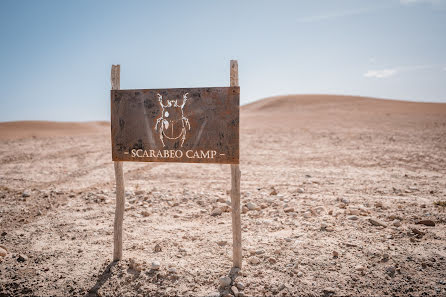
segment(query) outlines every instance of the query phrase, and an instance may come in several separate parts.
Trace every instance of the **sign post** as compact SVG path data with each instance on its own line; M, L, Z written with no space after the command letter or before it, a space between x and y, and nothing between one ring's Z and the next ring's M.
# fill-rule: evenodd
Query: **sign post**
M125 190L124 186L123 165L121 161L115 161L114 164L116 184L116 203L114 225L114 242L113 261L118 261L122 259L122 231L123 221L125 202ZM112 65L111 74L111 86L112 90L120 90L120 65Z
M239 150L239 101L240 89L238 83L238 68L237 61L230 61L230 87L204 88L150 89L120 90L120 65L113 65L111 76L112 85L111 96L111 124L112 158L114 162L116 182L116 204L114 228L114 246L113 261L122 260L122 232L125 198L123 170L122 161L147 162L215 163L231 165L231 191L233 246L233 266L240 268L242 263L241 248L240 189Z
M239 168L239 164L231 164L231 199L232 219L233 241L233 266L242 269L242 258L241 235L241 226L240 203L240 181L241 173ZM238 73L238 62L235 60L230 60L230 86L239 86Z

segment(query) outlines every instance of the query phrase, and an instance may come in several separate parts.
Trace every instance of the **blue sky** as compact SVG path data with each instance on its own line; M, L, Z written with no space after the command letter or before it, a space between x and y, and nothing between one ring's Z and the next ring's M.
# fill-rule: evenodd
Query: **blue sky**
M110 69L112 64L121 64L121 89L225 86L229 84L229 59L238 59L239 65L242 104L270 96L284 94L345 94L418 101L446 102L446 0L433 0L269 1L100 1L88 0L66 1L10 1L0 0L0 85L2 90L0 98L0 121L23 120L46 120L69 121L109 120L109 105Z

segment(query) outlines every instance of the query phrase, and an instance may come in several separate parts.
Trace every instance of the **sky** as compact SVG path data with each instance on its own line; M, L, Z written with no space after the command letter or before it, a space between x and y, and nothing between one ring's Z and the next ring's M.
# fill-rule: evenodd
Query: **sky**
M238 59L242 105L269 96L289 94L340 94L415 101L446 102L446 0L380 0L242 1L169 1L107 1L85 0L68 1L32 0L0 0L0 121L30 120L77 121L110 120L110 70L112 64L121 64L121 89L179 88L184 87L220 87L229 85L229 60Z

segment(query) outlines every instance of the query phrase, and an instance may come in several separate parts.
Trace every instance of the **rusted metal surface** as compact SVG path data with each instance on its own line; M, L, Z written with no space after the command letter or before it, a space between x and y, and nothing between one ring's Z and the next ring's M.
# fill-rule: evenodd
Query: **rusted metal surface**
M164 162L211 163L239 164L239 87L220 87L214 88L149 89L133 90L111 90L111 122L112 156L113 161Z

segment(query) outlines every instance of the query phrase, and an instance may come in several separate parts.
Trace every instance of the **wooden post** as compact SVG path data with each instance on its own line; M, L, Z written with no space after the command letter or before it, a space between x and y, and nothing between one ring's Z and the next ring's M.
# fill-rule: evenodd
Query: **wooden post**
M115 161L114 164L116 184L116 203L114 225L114 242L113 261L118 261L122 259L122 236L123 232L122 230L124 213L125 201L125 190L124 186L123 165L121 161ZM112 90L120 90L120 65L112 65L111 74L111 86Z
M233 267L242 268L242 256L241 233L241 226L240 203L240 181L241 173L239 168L239 164L231 164L231 196L232 218L233 244ZM230 86L239 86L238 73L238 64L237 60L230 60Z

